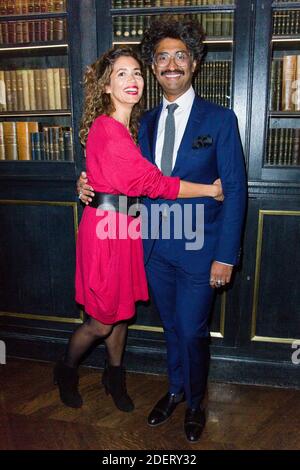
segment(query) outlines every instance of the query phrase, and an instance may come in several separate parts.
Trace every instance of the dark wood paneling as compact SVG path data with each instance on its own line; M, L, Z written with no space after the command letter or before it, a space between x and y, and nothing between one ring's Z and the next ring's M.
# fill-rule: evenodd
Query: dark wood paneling
M0 283L1 289L0 310L6 312L67 317L78 317L78 311L74 299L75 244L76 216L76 209L67 203L39 203L35 204L14 202L8 204L4 201L0 205L0 213L2 229L0 233Z
M257 281L257 290L256 335L279 338L300 338L300 292L299 288L300 270L300 245L299 241L300 227L300 212L278 211L277 215L263 211L260 215L262 224L261 230L261 247L258 245L258 267L260 271Z

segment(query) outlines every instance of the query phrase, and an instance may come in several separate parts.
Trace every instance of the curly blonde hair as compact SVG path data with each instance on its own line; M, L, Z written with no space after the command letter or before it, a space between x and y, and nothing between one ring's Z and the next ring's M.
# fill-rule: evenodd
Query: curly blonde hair
M123 47L125 48L110 49L99 58L94 63L87 67L83 81L85 94L84 101L84 109L81 121L79 136L83 146L85 146L90 128L95 119L102 114L110 115L116 110L111 100L110 94L106 94L106 87L110 82L110 78L114 64L119 57L125 56L134 58L139 64L142 71L143 67L141 60L135 51L129 47ZM142 113L142 99L139 103L135 104L132 110L130 122L130 132L136 142L137 139L139 120Z

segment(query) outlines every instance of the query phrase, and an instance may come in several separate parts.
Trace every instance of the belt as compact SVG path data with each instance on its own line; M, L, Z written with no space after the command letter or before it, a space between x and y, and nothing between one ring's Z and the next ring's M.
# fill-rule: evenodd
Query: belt
M136 207L130 211L130 216L136 217L140 215L139 209L139 205L142 200L138 197L131 197L124 195L120 194L120 195L106 193L96 192L94 191L95 195L89 205L94 208L98 208L100 205L102 210L114 210L118 212L123 213L127 215L131 207L134 206Z

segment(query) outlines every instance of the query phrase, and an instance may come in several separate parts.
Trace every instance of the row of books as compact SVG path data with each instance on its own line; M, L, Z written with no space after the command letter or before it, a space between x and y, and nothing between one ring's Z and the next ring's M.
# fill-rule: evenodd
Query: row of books
M22 44L38 42L59 41L66 39L66 20L58 18L56 19L51 19L28 21L16 21L0 22L0 44Z
M286 11L275 11L273 15L273 35L296 35L300 33L300 10L290 10Z
M300 111L300 55L287 55L279 59L273 59L271 66L270 100L269 105L270 110L277 111Z
M66 0L0 0L0 15L24 15L32 13L43 13L62 12L66 11Z
M163 15L158 15L144 16L141 15L137 16L113 16L113 25L114 41L129 39L140 39L143 35L145 30L149 28L152 22L162 18ZM223 13L218 13L189 14L185 15L172 15L172 18L180 20L185 19L191 19L196 20L201 23L207 36L216 37L231 37L233 33L233 15L230 13Z
M230 107L231 93L231 61L209 61L202 63L199 72L194 79L194 83L195 91L203 98L225 107Z
M267 165L292 166L300 166L300 128L273 128L269 129L268 140L268 145L265 164Z
M73 148L72 129L68 127L50 126L45 125L41 126L38 122L0 122L0 160L45 161L73 161Z
M230 5L235 3L235 0L112 0L112 8L135 8L158 7L167 7L172 6L176 7L183 6L190 6L213 5Z
M47 68L49 69L20 70L0 71L0 111L24 111L69 109L70 105L69 91L70 87L69 80L69 72L67 68Z

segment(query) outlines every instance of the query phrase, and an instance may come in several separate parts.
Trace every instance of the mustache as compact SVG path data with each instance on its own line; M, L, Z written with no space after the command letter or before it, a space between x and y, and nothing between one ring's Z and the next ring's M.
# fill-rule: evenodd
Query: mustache
M179 69L172 70L166 69L168 70L165 70L161 72L161 76L165 76L163 75L170 73L175 73L184 75L184 71L183 71Z

